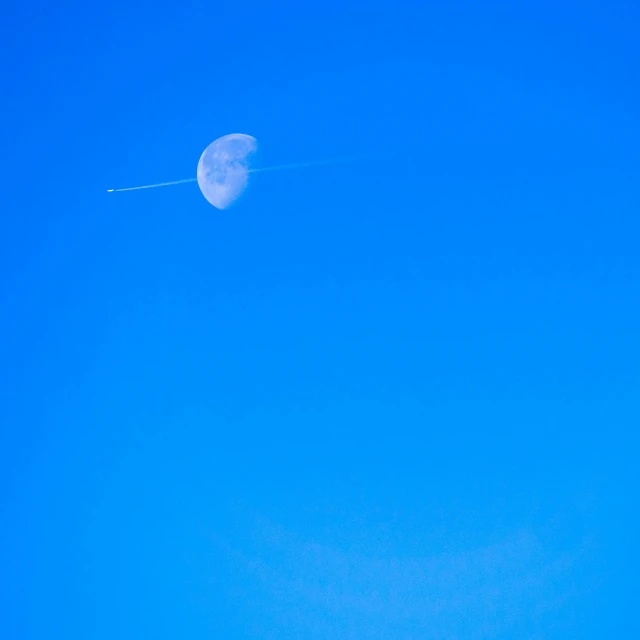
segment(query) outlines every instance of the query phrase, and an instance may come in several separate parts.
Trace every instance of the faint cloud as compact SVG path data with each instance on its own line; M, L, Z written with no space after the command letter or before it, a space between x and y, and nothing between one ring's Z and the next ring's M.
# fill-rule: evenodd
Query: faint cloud
M254 605L265 610L277 629L273 637L340 638L454 638L476 639L519 628L531 633L543 622L545 615L563 608L571 597L571 570L584 549L577 549L567 555L555 555L543 549L533 534L526 531L506 538L498 544L459 553L441 553L423 557L383 558L348 552L312 541L303 541L290 534L272 528L265 530L252 554L235 554L235 563L239 563L256 589L253 595ZM268 630L262 629L261 637L272 637Z

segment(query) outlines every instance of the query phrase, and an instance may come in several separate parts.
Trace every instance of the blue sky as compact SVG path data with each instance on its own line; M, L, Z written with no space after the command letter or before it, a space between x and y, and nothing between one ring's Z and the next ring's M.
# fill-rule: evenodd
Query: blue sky
M634 611L635 437L640 417L639 111L640 11L631 1L506 3L256 3L108 3L100 7L73 1L12 6L0 28L7 55L2 63L3 197L0 218L0 512L2 523L0 596L3 636L15 638L435 639L632 637L639 627ZM247 193L226 212L211 207L194 185L110 195L105 189L193 177L201 151L215 138L235 131L256 136L261 166L363 154L362 162L252 175Z

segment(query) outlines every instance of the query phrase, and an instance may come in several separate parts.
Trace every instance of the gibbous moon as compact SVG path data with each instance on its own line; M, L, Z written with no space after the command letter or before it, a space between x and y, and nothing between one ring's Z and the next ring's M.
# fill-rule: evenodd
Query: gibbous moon
M200 158L197 169L197 182L202 193L209 203L219 209L224 209L228 207L242 194L248 183L249 168L249 158L257 149L257 141L254 137L244 134L230 134L219 138L213 142L205 149Z

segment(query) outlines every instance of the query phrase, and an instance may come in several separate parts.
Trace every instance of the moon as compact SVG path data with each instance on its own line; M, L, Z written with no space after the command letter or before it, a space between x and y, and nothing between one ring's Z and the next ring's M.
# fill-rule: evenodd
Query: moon
M214 141L205 149L200 158L197 169L197 182L202 193L208 202L218 209L225 209L238 199L247 186L249 171L249 158L257 149L257 141L253 136L237 133L223 136Z

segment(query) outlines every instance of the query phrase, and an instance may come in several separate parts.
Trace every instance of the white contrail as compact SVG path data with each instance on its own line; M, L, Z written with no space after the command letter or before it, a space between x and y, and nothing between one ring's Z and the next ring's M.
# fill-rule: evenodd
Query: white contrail
M280 170L293 169L347 162L354 160L354 158L349 158L345 159L335 159L288 164L262 168L248 169L248 173L272 171ZM108 193L129 191L169 186L197 181L197 178L189 178L180 180L153 184L133 187L113 189L107 189Z
M191 178L187 179L146 185L126 188L113 189L109 189L106 191L110 193L115 192L120 192L137 190L168 186L196 181L198 178Z
M313 161L302 163L295 163L262 168L249 169L249 173L291 169L303 168L315 166L334 164L352 161L354 158L346 158L344 159L333 159L317 161Z

